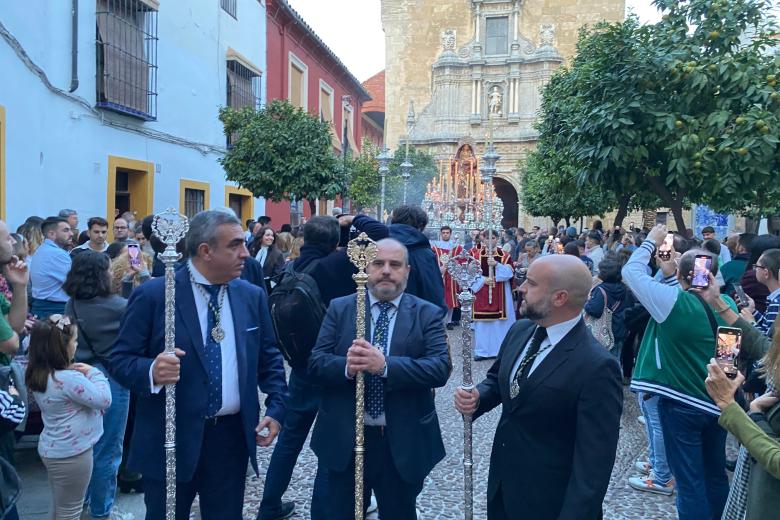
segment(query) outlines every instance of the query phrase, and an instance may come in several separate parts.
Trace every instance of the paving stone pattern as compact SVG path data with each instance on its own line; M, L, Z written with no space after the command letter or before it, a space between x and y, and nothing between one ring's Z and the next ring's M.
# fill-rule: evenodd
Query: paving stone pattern
M436 397L437 409L447 455L432 471L418 500L419 519L424 520L463 519L463 434L461 417L452 406L452 395L462 380L457 328L451 336L454 370L446 387L437 390ZM637 421L638 405L634 396L626 388L620 438L614 468L604 507L606 520L677 520L673 497L638 492L628 487L627 478L635 474L633 464L637 458L646 457L646 438L643 426ZM490 452L494 433L500 412L499 408L474 422L474 519L486 519L486 491ZM308 519L311 491L316 470L316 457L306 444L295 469L290 487L285 496L285 500L295 500L299 512L292 518ZM271 451L260 450L261 477L248 477L244 513L245 518L254 518L261 498L265 472ZM475 382L482 381L493 361L473 362Z

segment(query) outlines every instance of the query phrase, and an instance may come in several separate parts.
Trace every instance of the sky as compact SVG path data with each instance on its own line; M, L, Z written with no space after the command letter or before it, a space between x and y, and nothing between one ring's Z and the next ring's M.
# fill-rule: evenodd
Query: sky
M364 81L383 69L385 56L384 35L381 25L381 0L288 0L289 4L295 9L314 30L320 38L341 60L358 80ZM626 0L627 7L632 8L642 22L655 22L659 17L655 9L651 4L651 0ZM358 19L363 23L351 23Z

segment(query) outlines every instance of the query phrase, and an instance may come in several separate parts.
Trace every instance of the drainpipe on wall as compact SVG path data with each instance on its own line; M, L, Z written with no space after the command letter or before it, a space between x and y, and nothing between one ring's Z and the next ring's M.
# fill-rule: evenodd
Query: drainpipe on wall
M78 0L72 0L72 9L71 13L72 17L72 36L71 59L71 81L69 89L70 94L73 92L79 87L78 72Z

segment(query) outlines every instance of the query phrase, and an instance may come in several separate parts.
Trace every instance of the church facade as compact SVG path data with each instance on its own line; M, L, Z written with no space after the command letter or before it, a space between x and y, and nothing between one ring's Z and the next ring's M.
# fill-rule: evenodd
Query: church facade
M434 155L438 161L453 158L460 145L470 144L480 156L484 151L484 143L490 134L501 157L497 166L496 191L504 202L506 225L530 225L531 221L519 207L517 194L521 189L517 162L535 145L538 136L534 126L541 103L541 90L556 69L574 55L579 28L586 24L623 20L625 13L625 0L382 0L382 18L386 41L386 72L385 76L386 116L385 137L387 146L394 148L408 139L414 146Z

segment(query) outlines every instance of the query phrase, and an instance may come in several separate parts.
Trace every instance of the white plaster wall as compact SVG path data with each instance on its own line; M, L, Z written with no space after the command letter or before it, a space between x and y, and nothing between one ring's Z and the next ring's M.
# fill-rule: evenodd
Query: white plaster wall
M9 44L0 38L0 104L6 109L6 201L6 218L13 229L31 214L46 216L66 207L78 210L82 224L91 216L106 214L108 155L112 155L155 163L154 211L179 206L179 178L210 182L210 208L224 206L225 175L217 160L224 150L225 138L216 114L226 101L226 54L229 46L266 73L265 4L254 0L238 0L237 20L221 10L218 0L160 0L158 19L158 121L147 122L103 111L95 112L75 101L51 92L23 62ZM25 2L3 2L0 8L0 21L57 88L67 91L70 84L71 42L70 0L29 0ZM73 93L92 107L95 102L95 1L79 0L79 88ZM149 131L167 134L187 141L191 146L172 143L158 137L142 134ZM264 214L264 200L255 200L255 216ZM103 121L118 122L136 131L130 131L107 125ZM261 83L261 97L265 100L265 74Z

